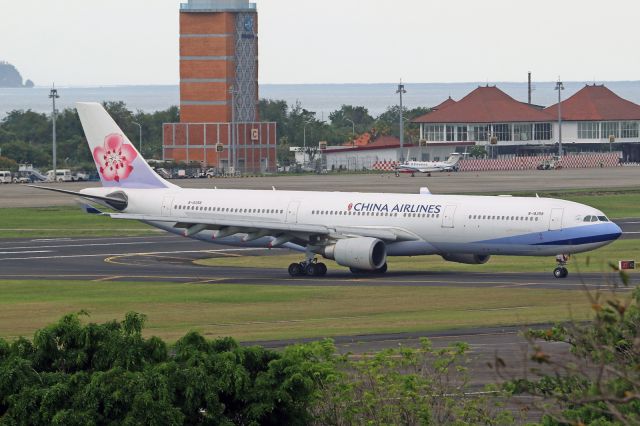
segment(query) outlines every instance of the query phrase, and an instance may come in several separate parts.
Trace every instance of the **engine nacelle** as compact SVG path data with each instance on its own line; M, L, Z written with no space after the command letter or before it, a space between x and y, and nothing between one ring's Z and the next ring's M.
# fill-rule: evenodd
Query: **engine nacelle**
M365 270L375 270L381 267L385 264L387 255L385 243L379 239L367 237L359 237L357 238L350 238L338 240L336 244L325 247L323 255L327 258L335 260L339 265Z
M484 264L488 262L491 256L489 255L465 254L441 254L442 258L447 261L466 264Z

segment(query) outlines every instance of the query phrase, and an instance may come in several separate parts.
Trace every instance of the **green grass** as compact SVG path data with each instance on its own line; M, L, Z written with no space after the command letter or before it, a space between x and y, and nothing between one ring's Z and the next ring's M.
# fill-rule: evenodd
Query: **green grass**
M35 330L55 321L64 314L81 310L89 311L91 321L99 322L120 318L129 310L148 314L147 335L156 335L173 342L189 330L197 330L208 337L231 336L241 341L330 336L385 332L430 331L496 325L529 324L570 319L583 320L590 315L585 295L579 291L544 290L500 288L413 287L403 286L368 287L278 286L72 281L0 281L0 337L13 338L19 335L30 336Z
M147 225L136 221L115 220L102 216L86 214L78 207L50 207L46 208L0 208L0 238L10 238L59 237L71 237L92 236L96 237L119 236L134 236L147 235L158 232Z
M481 265L467 265L444 261L440 256L417 256L413 257L390 257L388 263L390 271L456 271L493 273L494 272L545 272L550 273L555 265L554 259L550 256L540 257L505 256L493 256L488 263ZM620 260L628 259L640 260L640 245L637 240L619 240L607 246L591 252L574 255L569 264L570 273L589 272L610 272L609 262L616 264ZM291 262L298 262L302 259L300 254L288 254L280 256L251 256L250 262L247 256L237 255L230 257L218 257L196 261L196 263L206 266L246 267L259 268L286 268ZM323 260L330 270L340 269L347 270L331 261Z

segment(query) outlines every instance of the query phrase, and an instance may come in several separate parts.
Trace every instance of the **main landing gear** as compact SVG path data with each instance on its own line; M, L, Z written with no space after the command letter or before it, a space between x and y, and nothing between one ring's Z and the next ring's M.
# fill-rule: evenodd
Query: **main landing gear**
M556 262L558 266L554 269L553 273L554 277L559 279L562 278L566 278L568 275L568 269L565 267L570 257L569 255L561 254L556 256Z
M305 276L324 276L327 272L327 268L325 264L317 261L317 259L313 258L299 263L294 263L290 264L288 268L288 272L292 277Z

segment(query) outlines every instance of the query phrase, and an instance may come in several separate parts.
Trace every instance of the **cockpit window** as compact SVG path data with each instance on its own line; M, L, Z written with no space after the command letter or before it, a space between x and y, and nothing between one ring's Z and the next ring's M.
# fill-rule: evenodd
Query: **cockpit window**
M591 216L591 222L596 222L598 221L598 217L596 216Z
M590 222L594 216L588 215L589 216L585 216L583 220L585 222Z
M607 217L605 216L598 216L598 219L603 222L607 222L609 221Z

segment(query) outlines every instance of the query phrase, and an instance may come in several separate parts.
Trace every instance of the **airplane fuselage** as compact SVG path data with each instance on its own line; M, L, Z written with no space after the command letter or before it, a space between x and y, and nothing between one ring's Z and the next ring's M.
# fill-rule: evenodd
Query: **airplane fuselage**
M179 223L209 219L241 221L249 226L253 222L312 226L317 225L332 229L348 229L361 227L382 232L390 230L401 236L397 241L386 242L387 254L391 256L409 256L435 254L517 255L540 256L575 253L592 250L607 244L621 236L619 227L607 219L603 213L589 206L557 199L529 197L362 193L168 188L164 189L118 189L129 199L124 213L164 218L162 222L150 220L150 224L176 234L185 234ZM189 237L216 243L256 247L268 247L275 237L265 236L246 241L246 234L239 233L215 239L215 230L205 228ZM88 194L103 196L114 192L114 188L94 188L82 191ZM290 248L304 248L289 244Z

